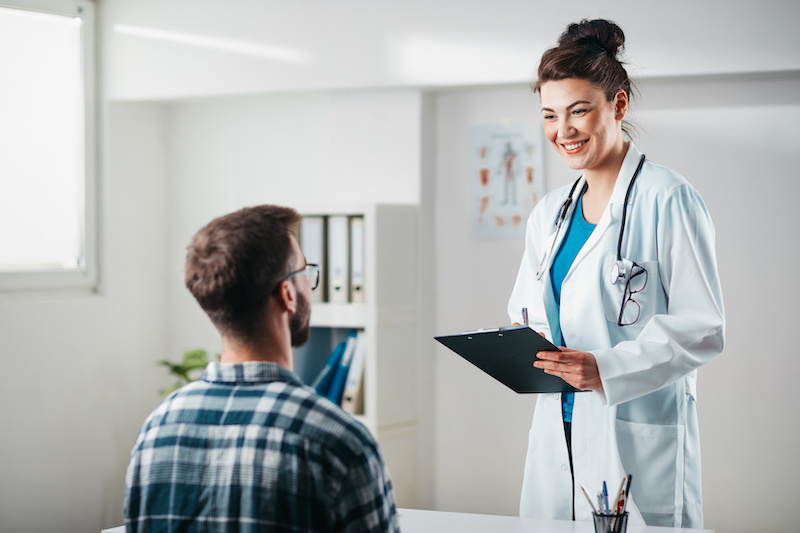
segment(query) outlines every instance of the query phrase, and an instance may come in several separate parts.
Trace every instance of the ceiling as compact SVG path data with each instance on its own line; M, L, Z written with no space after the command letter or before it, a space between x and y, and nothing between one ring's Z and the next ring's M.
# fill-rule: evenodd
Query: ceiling
M705 75L775 71L800 71L800 34L795 27L800 17L800 3L795 0L744 0L606 1L574 0L570 2L506 0L233 0L98 0L98 29L104 90L109 98L119 100L179 99L218 95L319 90L415 87L446 87L528 82L541 53L553 44L567 23L586 18L604 17L617 21L626 33L631 73L636 77Z

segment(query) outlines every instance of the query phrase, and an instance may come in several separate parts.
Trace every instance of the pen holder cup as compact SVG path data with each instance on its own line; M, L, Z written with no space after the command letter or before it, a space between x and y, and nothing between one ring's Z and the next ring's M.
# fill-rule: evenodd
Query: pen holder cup
M625 533L627 528L628 512L626 512L619 514L597 514L593 513L593 517L595 533Z

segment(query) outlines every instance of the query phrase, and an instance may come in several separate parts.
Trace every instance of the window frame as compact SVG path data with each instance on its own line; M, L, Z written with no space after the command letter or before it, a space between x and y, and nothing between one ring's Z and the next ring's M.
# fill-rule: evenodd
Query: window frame
M81 18L81 37L83 97L83 150L84 166L82 208L84 217L81 237L83 248L83 265L73 269L66 269L18 271L0 271L0 293L41 291L65 289L87 289L94 292L98 291L98 232L97 129L95 19L95 3L90 0L0 0L0 7Z

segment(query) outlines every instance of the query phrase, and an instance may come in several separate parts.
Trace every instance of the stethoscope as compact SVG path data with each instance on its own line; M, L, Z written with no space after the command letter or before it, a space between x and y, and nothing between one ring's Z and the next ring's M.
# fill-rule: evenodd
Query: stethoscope
M620 281L624 281L627 279L628 271L623 262L621 255L621 250L626 220L627 208L629 199L634 182L640 173L646 158L642 153L637 167L629 184L627 189L623 206L622 217L619 232L615 264L611 267L611 283L615 284ZM567 198L562 205L555 223L555 232L549 253L543 256L536 274L536 279L541 280L546 269L546 264L551 258L562 226L566 218L568 209L572 203L574 194L577 187L583 176L576 180L571 189Z

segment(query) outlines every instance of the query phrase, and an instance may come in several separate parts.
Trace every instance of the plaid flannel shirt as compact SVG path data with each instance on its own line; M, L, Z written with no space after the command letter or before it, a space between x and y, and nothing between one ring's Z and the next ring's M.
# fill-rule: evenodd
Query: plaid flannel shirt
M127 470L124 512L127 531L302 532L376 532L399 531L396 508L390 477L374 438L361 424L299 381L296 375L271 362L228 364L212 362L206 368L202 378L171 394L146 420L136 440Z

